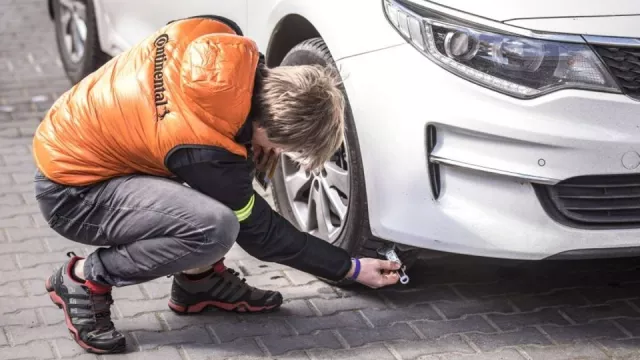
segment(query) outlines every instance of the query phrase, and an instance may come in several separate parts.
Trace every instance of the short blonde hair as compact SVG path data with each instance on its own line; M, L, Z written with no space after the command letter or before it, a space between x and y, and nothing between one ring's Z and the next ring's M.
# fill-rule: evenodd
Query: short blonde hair
M258 124L265 129L268 137L271 141L285 147L285 151L291 153L296 161L309 170L320 168L342 145L344 135L345 97L340 87L342 83L340 76L336 68L332 66L308 65L298 65L294 66L281 66L271 69L261 68L262 77L257 102L259 108Z

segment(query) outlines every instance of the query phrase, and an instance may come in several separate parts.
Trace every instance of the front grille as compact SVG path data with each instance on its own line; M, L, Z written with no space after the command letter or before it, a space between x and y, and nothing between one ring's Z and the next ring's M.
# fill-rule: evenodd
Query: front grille
M639 100L640 98L640 48L607 46L595 45L594 48L603 60L605 64L616 79L621 87L624 93Z
M589 176L572 178L552 186L536 185L536 192L543 206L551 216L562 223L575 227L590 228L623 228L640 227L640 173L631 175L601 176Z

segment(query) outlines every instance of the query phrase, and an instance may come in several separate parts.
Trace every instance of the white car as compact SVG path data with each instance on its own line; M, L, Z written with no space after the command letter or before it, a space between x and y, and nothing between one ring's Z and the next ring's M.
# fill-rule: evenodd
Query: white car
M170 21L193 16L214 15L231 19L248 36L255 40L271 66L317 63L337 65L342 73L349 102L345 147L317 174L303 173L285 156L273 182L273 193L280 212L297 226L357 254L371 255L386 241L397 245L400 251L415 248L482 256L517 259L581 258L640 255L640 11L640 1L525 0L323 0L183 0L179 1L81 0L48 0L55 24L62 61L73 83Z

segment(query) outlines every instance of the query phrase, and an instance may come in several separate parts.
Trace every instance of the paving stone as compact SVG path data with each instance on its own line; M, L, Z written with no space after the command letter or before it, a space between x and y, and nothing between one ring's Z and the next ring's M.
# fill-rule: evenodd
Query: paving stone
M390 300L396 307L405 307L437 301L461 301L460 297L453 291L451 287L442 285L435 286L429 286L423 289L410 291L382 291L383 296Z
M26 296L25 291L22 286L19 282L12 282L2 285L0 285L0 299L6 298L9 297L22 297Z
M146 298L141 289L137 284L132 286L128 286L116 288L112 290L112 295L115 301L121 301L125 299L130 300L142 300L146 299Z
M134 352L122 354L113 354L103 357L109 360L181 360L183 359L178 351L175 347L160 347L160 348L151 350L147 350L143 352ZM183 346L192 346L188 344ZM191 360L195 360L196 359L191 358Z
M16 266L13 255L0 255L0 271L6 271L14 269Z
M501 299L496 299L494 300L460 301L450 302L439 302L433 303L446 317L448 319L454 319L462 317L466 315L496 313L514 313L514 308L507 300Z
M640 359L640 338L633 338L629 339L598 339L596 342L602 345L613 358L617 360L619 359L632 360Z
M63 322L59 324L34 327L14 326L7 326L5 329L11 337L14 344L19 345L26 344L32 341L39 340L47 340L61 338L69 338L69 333L67 327Z
M177 330L196 325L208 325L215 324L219 326L231 325L242 321L238 314L220 311L210 311L204 312L195 316L188 316L178 315L165 308L163 312L158 312L165 322L170 330Z
M263 352L253 338L247 338L241 339L229 343L211 345L197 344L186 344L182 346L185 352L190 360L198 360L225 359L234 357L245 358L262 358Z
M526 359L518 351L511 349L504 349L504 350L488 353L463 354L453 353L444 354L436 355L430 355L425 357L421 357L420 360L522 360Z
M46 228L35 228L29 229L11 228L7 228L6 231L11 242L21 242L30 239L39 239L45 237L49 237L55 235L55 233L52 229Z
M553 324L562 326L571 324L562 316L561 316L557 309L547 308L531 312L512 314L489 314L488 318L496 324L502 331L507 331L529 326L538 325Z
M283 271L287 270L291 271L290 267L276 263L270 262L263 262L259 260L252 257L245 252L241 251L236 258L240 269L247 275L258 275L270 272L277 271ZM314 277L314 279L318 279Z
M552 339L559 344L567 344L579 340L583 340L603 338L623 338L627 336L617 327L612 323L608 321L603 322L593 323L582 325L578 325L561 327L555 326L542 326L545 332L547 332Z
M22 197L17 194L3 194L5 195L0 195L0 205L10 205L8 206L20 205L24 203Z
M53 305L48 295L40 295L42 296L16 297L2 297L2 305L0 309L0 313L5 314L21 310L31 309L46 306Z
M21 268L25 269L33 267L42 264L49 264L62 265L67 259L64 253L53 252L49 253L46 253L34 253L18 254L17 258Z
M33 268L16 270L7 271L3 271L2 276L0 279L0 284L9 282L14 281L25 280L38 279L43 281L47 279L52 273L54 269L52 265L48 264L43 264ZM7 244L0 245L0 249L1 248Z
M318 281L322 281L316 277L309 274L298 271L284 271L285 274L288 279L295 285L303 285Z
M312 350L310 352L315 360L373 360L371 359L380 360L395 360L394 355L383 345L377 344L371 346L355 348L356 349L336 350Z
M461 319L441 321L420 321L414 322L415 327L427 338L439 338L446 335L467 332L495 333L496 331L482 316L469 316Z
M452 335L443 338L417 341L397 341L389 345L394 351L400 355L402 359L417 359L428 355L446 353L473 353L475 352L463 338L459 335Z
M617 323L630 333L635 337L640 337L640 319L618 319L614 321Z
M171 285L170 285L156 281L145 283L141 285L146 293L152 299L165 299L169 297L171 290Z
M571 345L553 346L542 347L538 346L526 346L522 348L532 360L554 360L577 359L602 360L611 359L599 347L592 343L579 342Z
M283 298L291 300L295 299L318 298L330 299L338 297L333 288L329 286L322 282L318 282L300 286L290 286L278 289L282 294Z
M567 308L563 310L572 320L579 324L586 323L592 321L604 319L627 318L640 318L640 313L635 310L626 302L619 301L601 305Z
M251 275L245 277L248 284L255 287L260 288L267 290L282 290L283 287L292 286L292 285L288 278L283 274L285 273L279 271L277 272L271 272L258 275Z
M362 346L366 344L382 341L401 340L419 340L418 335L406 324L398 324L388 327L370 328L357 331L350 331L348 330L340 331L340 333L350 346L355 347Z
M493 351L503 347L521 345L551 345L551 343L544 335L534 328L525 328L516 331L492 334L472 333L468 334L469 339L483 351Z
M291 351L297 350L314 349L321 348L338 349L342 348L342 345L331 331L320 331L311 335L304 335L289 337L284 337L276 335L272 335L261 337L261 341L265 344L272 356L276 356L284 354Z
M12 313L4 314L0 314L0 323L2 326L19 325L29 327L33 327L39 325L37 316L35 310L30 309L28 310L24 310ZM0 303L2 302L0 299Z
M33 227L32 216L28 215L21 215L17 216L9 217L0 219L0 228L21 228L21 229ZM20 204L16 206L21 206Z
M510 299L519 310L524 311L531 311L542 308L553 307L575 306L588 305L587 299L576 290L571 289L569 290L564 290L554 291L544 294L538 294L519 296L511 296Z
M70 339L57 339L53 341L53 347L57 348L62 358L71 358L80 360L91 359L99 359L97 355L87 354L85 350L79 346L76 342Z
M0 348L0 360L29 359L52 359L56 357L52 350L50 345L44 341L39 341L26 345L20 345L13 347L9 348L10 350Z
M309 301L324 315L330 315L342 311L364 309L385 309L387 306L382 299L377 297L363 296L353 297L333 299L313 299Z
M219 324L213 323L209 326L214 332L219 340L223 343L233 341L239 338L271 335L284 337L294 335L292 332L283 320L274 319L263 321L247 321L231 323L225 323Z
M206 329L202 326L194 326L185 329L159 332L139 331L134 332L134 336L138 341L139 345L142 350L147 350L162 346L188 343L207 344L211 344L212 340Z
M28 295L32 296L36 296L43 295L48 293L46 290L45 286L45 282L43 280L35 279L33 280L26 280L22 281L24 287L27 291Z
M41 240L37 239L33 239L25 241L16 243L8 243L0 245L0 254L7 254L30 253L44 253L45 249Z
M615 286L606 286L585 288L578 290L582 295L592 303L597 304L619 300L628 299L635 299L640 297L640 282L618 284Z
M300 318L294 317L288 319L289 324L291 324L299 334L308 334L317 330L338 329L342 328L357 329L368 328L367 324L360 314L353 312L342 312L330 316L314 317L306 317Z
M398 322L407 322L419 320L441 320L441 318L431 306L427 305L418 305L410 308L396 309L365 309L361 310L366 319L375 326L391 325Z
M164 311L168 309L168 305L166 300L161 299L159 300L146 300L142 301L130 300L121 300L115 303L115 304L120 312L124 317L130 317L138 315L144 313L160 311Z

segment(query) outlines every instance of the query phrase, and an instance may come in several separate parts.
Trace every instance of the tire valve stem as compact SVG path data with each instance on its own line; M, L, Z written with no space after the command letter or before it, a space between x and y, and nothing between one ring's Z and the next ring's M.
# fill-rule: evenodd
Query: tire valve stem
M387 260L401 264L402 264L397 254L394 249L393 245L389 247L384 247L380 248L377 252L382 256L386 257ZM400 282L404 285L409 284L409 278L405 271L406 271L406 266L402 265L398 271L400 275Z

